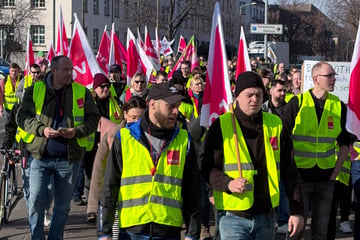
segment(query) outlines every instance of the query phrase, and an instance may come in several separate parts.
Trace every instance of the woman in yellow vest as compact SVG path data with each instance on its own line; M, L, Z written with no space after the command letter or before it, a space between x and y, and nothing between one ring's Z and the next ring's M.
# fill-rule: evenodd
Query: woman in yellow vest
M291 146L286 145L289 141L283 132L281 120L278 116L261 111L263 96L265 90L262 80L259 75L253 72L244 72L238 76L235 89L236 103L234 114L226 113L214 121L206 135L202 157L202 174L205 179L214 188L214 200L216 209L226 211L225 215L219 220L220 239L275 239L275 209L278 205L280 193L279 189L280 173L281 167L281 176L288 194L290 205L289 230L291 238L303 230L302 202L300 195L294 194L297 187L297 176L291 156ZM232 126L236 127L237 141L236 143ZM239 149L239 156L235 153L236 145ZM238 156L240 164L242 170L238 170ZM234 116L234 125L231 123Z
M105 118L116 124L120 124L121 118L120 120L121 110L117 101L110 93L110 81L105 75L101 73L97 73L94 77L93 87L93 91L92 93L98 110L102 118ZM83 169L81 167L80 171L84 171L85 175L85 179L84 188L86 196L88 197L88 192L90 185L92 170L98 143L100 142L100 132L96 130L95 134L92 134L92 140L88 139L93 142L92 147L87 148L86 154L82 163ZM81 198L83 191L80 184L78 185L74 191L73 201L80 205L84 203ZM82 181L81 180L82 176L80 175L78 180Z

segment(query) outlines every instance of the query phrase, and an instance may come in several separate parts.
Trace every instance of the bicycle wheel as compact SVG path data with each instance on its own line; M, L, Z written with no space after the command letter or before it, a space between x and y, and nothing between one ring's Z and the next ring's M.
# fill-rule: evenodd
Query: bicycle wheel
M5 204L6 198L6 177L2 174L0 178L0 229L4 221L6 213L6 208Z
M12 206L16 196L16 185L14 182L14 173L15 169L14 166L9 165L9 169L7 179L6 178L5 184L7 187L7 192L5 204L5 209L4 222L7 223L8 223L10 215L12 208Z

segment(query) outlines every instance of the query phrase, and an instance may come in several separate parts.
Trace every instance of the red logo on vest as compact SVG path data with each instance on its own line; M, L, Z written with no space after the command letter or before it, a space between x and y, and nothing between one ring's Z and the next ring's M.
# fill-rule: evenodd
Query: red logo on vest
M273 150L278 150L278 138L276 137L270 137L270 142L272 146Z
M84 99L82 98L78 99L77 98L77 103L79 108L83 108L84 106Z
M170 165L179 165L180 163L179 156L180 158L180 152L175 150L170 150L172 151L167 151L167 164Z
M328 119L328 129L334 129L334 124L333 117L331 116L329 117L328 117L327 121Z

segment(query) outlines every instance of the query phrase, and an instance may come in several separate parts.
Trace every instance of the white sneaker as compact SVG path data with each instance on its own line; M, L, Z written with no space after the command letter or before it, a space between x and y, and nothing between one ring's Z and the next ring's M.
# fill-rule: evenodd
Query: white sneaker
M339 230L345 233L351 233L353 232L351 226L350 227L350 222L348 221L343 221L345 222L341 222L339 226Z
M48 210L45 210L44 219L44 226L48 227L50 225L51 221L51 216Z
M284 224L280 226L277 228L277 233L282 234L287 234L288 232L288 224Z

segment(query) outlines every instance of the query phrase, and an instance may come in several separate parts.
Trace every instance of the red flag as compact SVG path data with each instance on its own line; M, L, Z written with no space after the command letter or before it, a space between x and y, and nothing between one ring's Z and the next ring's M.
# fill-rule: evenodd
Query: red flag
M184 38L181 34L180 36L177 52L178 54L183 52L184 51L186 47L186 43Z
M171 72L167 75L170 80L173 74L176 70L180 69L181 64L184 60L192 62L191 63L191 70L192 72L195 67L199 67L199 61L196 52L194 37L193 35L189 41L189 42L181 56L179 58Z
M127 84L130 85L131 78L137 73L141 72L146 76L146 80L149 81L152 70L152 65L150 61L145 54L144 50L136 43L136 40L133 34L129 28L128 27L127 42L127 60L128 58L127 67Z
M74 27L72 39L68 56L72 60L74 69L73 73L73 77L74 81L79 83L91 89L93 82L93 78L96 73L100 73L101 71L95 56L89 43L85 33L81 26L76 14L74 14Z
M349 91L349 95L347 115L346 129L353 134L357 136L357 139L360 139L360 93L359 95L360 87L360 25L359 25L355 43L351 64L351 71Z
M109 69L109 64L108 66L109 60L110 42L110 38L108 33L107 30L107 26L106 24L104 30L96 57L100 67L104 72L107 76L108 75Z
M157 71L160 69L160 64L159 59L157 55L156 51L152 43L151 38L146 26L145 27L145 39L144 50L146 55L149 59L152 64L154 69Z
M117 64L121 66L122 66L122 63L127 63L127 52L124 46L119 39L116 34L115 31L114 23L112 24L111 39L110 47L109 62L109 66L110 66L116 63Z
M32 42L30 34L30 28L28 31L27 38L26 53L25 68L24 75L26 76L27 74L30 70L30 66L35 63L35 61L33 51Z
M209 50L208 65L206 77L206 82L203 99L203 103L201 113L200 126L209 127L214 120L220 115L229 110L229 104L233 102L232 96L230 88L230 84L228 72L227 59L223 34L223 30L221 20L221 14L218 1L215 6L212 24L211 36Z
M236 80L238 76L242 73L246 71L251 71L251 67L248 53L246 40L245 36L242 25L241 27L241 31L239 43L238 52L238 58L236 72L235 80Z
M63 16L62 11L61 5L59 5L59 14L58 31L57 42L56 55L63 55L67 56L68 54L69 49L66 32Z
M50 64L52 59L56 54L55 53L55 51L53 47L52 43L51 43L47 54L46 58Z

